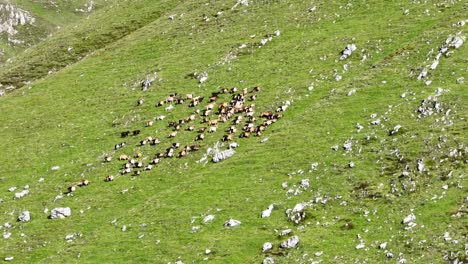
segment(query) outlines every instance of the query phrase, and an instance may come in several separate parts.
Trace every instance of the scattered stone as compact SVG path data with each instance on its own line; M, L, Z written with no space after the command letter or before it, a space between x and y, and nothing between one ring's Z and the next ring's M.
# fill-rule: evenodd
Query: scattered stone
M298 236L294 236L281 243L280 247L282 248L291 249L289 248L294 248L298 245L299 241L299 240Z
M386 249L387 245L387 242L384 242L379 245L379 249L383 249L382 250Z
M50 169L53 171L56 171L60 169L60 167L58 166L54 166Z
M11 187L7 190L10 192L13 192L18 188L15 186Z
M302 179L300 185L300 187L304 189L308 189L310 186L310 180L308 179Z
M363 243L358 244L355 248L357 249L360 249L365 248L365 244Z
M22 190L21 192L15 193L14 198L14 199L18 199L22 198L28 194L29 194L29 190L25 189L27 190Z
M286 210L286 214L289 220L297 224L298 224L305 219L306 215L306 213L304 210L308 204L304 202L302 203L297 203L293 209L288 209Z
M340 60L344 60L350 56L351 56L352 52L356 50L357 48L355 44L348 44L341 52Z
M18 221L23 222L27 222L31 220L30 213L29 211L24 211L19 215L18 220Z
M266 257L262 262L262 264L275 264L275 263L274 259L270 257Z
M399 130L399 129L403 127L401 125L397 125L392 129L394 130L391 130L389 134L392 135L396 134Z
M418 159L417 164L417 169L419 172L423 172L424 170L424 164L422 159Z
M207 215L202 221L203 224L206 224L214 220L215 216L213 215Z
M68 207L64 207L66 208L56 208L52 209L50 217L52 219L57 219L55 218L63 219L63 218L71 216L71 209Z
M283 236L290 234L292 231L292 229L288 229L281 231L279 235L280 237Z
M271 242L268 242L264 243L262 248L262 252L265 252L273 248L273 246Z
M270 204L266 210L262 211L261 217L263 218L267 218L270 217L271 214L273 209L274 209L274 205L272 204Z
M456 81L457 83L458 84L463 84L464 83L464 79L466 78L463 77L459 77L459 79L458 77Z
M126 232L127 228L126 224L125 226L124 224L121 228L122 233L123 232Z
M233 227L238 226L242 223L240 221L232 219L230 219L224 223L224 226L227 227Z
M15 258L12 256L8 256L10 257L5 257L4 260L7 261L11 261Z

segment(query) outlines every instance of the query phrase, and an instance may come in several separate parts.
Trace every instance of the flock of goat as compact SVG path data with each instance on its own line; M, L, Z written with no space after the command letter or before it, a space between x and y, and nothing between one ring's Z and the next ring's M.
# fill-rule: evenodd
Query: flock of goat
M235 87L230 89L224 88L217 92L213 92L207 100L208 102L204 107L200 107L206 98L189 94L180 97L177 93L168 95L164 100L157 102L156 107L170 105L164 109L167 111L172 110L174 106L186 103L189 108L197 108L185 118L175 121L168 122L168 127L172 130L167 136L168 140L175 138L184 131L196 133L192 142L184 147L178 142L174 142L163 151L155 154L148 164L144 164L142 153L138 151L132 155L123 154L119 155L118 160L125 161L120 171L121 175L133 173L135 176L150 170L164 159L174 157L183 158L192 152L200 150L202 146L198 143L204 140L207 133L217 132L219 127L225 128L225 134L221 137L222 141L233 141L237 135L241 138L248 138L252 136L260 136L271 125L283 117L282 113L289 105L288 101L274 111L261 112L256 118L255 111L255 101L262 88L257 86L250 89L246 88L241 90ZM147 136L140 140L137 146L141 147L145 145L158 145L162 142L158 137ZM140 129L129 131L120 132L120 138L137 137L142 133ZM156 121L165 120L165 115L160 115L151 120L145 122L145 127L152 127ZM68 188L69 193L74 192L77 186L85 186L89 184L89 180L85 180ZM128 142L122 142L114 145L114 152L126 146ZM143 97L137 100L137 108L146 102ZM104 157L104 162L111 162L113 158L111 154ZM114 181L114 176L110 175L105 178L105 181ZM220 100L231 97L229 101ZM229 147L238 146L231 143Z

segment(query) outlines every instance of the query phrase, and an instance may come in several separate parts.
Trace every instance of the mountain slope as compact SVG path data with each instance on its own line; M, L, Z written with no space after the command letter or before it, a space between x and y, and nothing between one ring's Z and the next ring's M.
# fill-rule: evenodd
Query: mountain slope
M0 98L0 147L4 152L1 158L3 223L9 222L11 227L4 226L3 233L12 235L2 241L1 257L14 256L16 263L77 261L87 263L108 262L188 263L207 260L216 263L258 263L269 257L280 263L339 263L424 262L466 259L466 191L465 186L467 93L461 80L466 74L466 46L448 49L453 55L440 57L438 67L422 80L416 80L424 67L428 68L448 35L465 37L464 28L455 24L464 19L465 3L457 2L442 5L381 2L372 6L361 0L351 4L325 1L308 4L279 1L249 1L248 5L227 1L200 3L195 1L167 2L163 10L158 9L160 2L136 1L146 7L145 14L157 14L130 30L116 30L115 37L95 45L72 39L76 45L91 46L81 59L63 57L67 52L59 50L57 73L31 75L25 62L42 64L45 70L54 63L38 59L68 38L74 31L61 32L22 55L26 59L14 60L17 66L1 70L2 83L16 75L22 80L41 78ZM206 133L203 141L193 141L199 133L180 130L175 138L166 138L173 130L167 122L183 119L198 109L203 110L211 93L225 88L247 88L250 97L254 86L260 86L255 103L256 126L264 120L259 113L287 106L284 116L258 136L233 139L240 145L232 157L219 163L200 161L206 151L222 138L231 122L219 124L216 133ZM157 153L164 152L174 141L184 145L201 144L202 149L182 158L165 158L154 168L137 176L118 174L125 161L118 161L119 154L143 153L141 159L146 165ZM120 9L95 14L93 21L100 21L103 30L93 35L100 40L120 17L136 17L142 12L122 4ZM173 105L171 112L154 105L172 93L182 96L190 93L206 97L199 107L189 107L187 102ZM292 209L299 203L304 203L305 220L296 224L285 215L287 208ZM55 207L70 207L73 215L65 219L46 219ZM300 240L297 249L280 249L279 244L296 234ZM67 188L85 178L92 183L66 196ZM161 144L140 146L140 141L149 136L161 138ZM14 222L22 210L30 210L31 222ZM350 43L357 47L348 58L340 60L340 53ZM29 185L29 194L20 200L11 197L25 185ZM230 218L241 220L241 226L230 228L222 226ZM141 130L140 135L121 139L120 132ZM261 213L271 204L275 206L269 218L260 218ZM154 79L147 91L142 91L140 83L147 78ZM182 126L206 127L199 115L194 122ZM160 115L167 117L148 128L145 123ZM220 94L216 104L231 100L232 94ZM262 244L272 241L273 249L262 254ZM114 145L126 140L127 146L114 151ZM216 216L211 223L201 223L206 215ZM416 220L403 224L402 220L412 213ZM85 32L89 23L75 27L77 32ZM278 233L291 228L291 234L279 238ZM106 175L114 175L115 181L103 182ZM102 162L106 154L114 157L110 163ZM139 98L146 100L140 107L136 103ZM13 193L6 190L13 186L19 187ZM417 169L421 159L425 169ZM196 76L208 77L203 83Z

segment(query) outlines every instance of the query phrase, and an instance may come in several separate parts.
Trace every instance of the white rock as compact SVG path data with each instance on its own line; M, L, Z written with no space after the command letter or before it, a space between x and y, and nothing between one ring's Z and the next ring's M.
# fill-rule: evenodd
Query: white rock
M121 231L124 232L127 230L127 227L128 226L124 225L121 227Z
M290 234L292 231L292 229L288 229L281 231L279 235L280 236L284 236Z
M215 216L213 215L207 215L202 221L203 225L204 224L208 223L214 220Z
M323 255L323 251L318 252L314 253L315 256L318 257L322 256Z
M11 237L12 233L8 232L5 232L3 235L4 239L7 239Z
M310 180L308 179L302 179L300 185L302 188L307 189L310 187Z
M18 220L18 221L23 222L27 222L31 220L30 213L29 211L24 211L19 215Z
M297 246L299 242L299 240L298 236L294 236L285 241L281 243L280 247L283 248L293 248Z
M10 257L5 257L4 260L7 261L11 261L15 258L12 256L8 256Z
M262 212L261 216L262 218L266 218L270 217L271 214L274 207L274 205L272 204L270 205L269 205L267 209L263 211Z
M271 242L266 242L263 244L262 251L263 252L265 252L273 248L273 246Z
M224 223L224 226L227 227L233 227L238 226L242 223L239 221L234 219L230 219Z
M60 169L60 166L54 166L50 169L53 171L56 171Z
M412 213L410 214L406 217L404 218L402 222L403 224L407 224L416 220L416 216Z
M358 244L355 248L357 249L361 249L365 247L365 244L363 243Z
M206 249L205 252L206 255L210 254L212 251L210 249Z
M424 170L424 164L422 159L419 159L417 162L417 169L420 173L421 172Z
M60 219L71 216L71 209L68 207L64 207L66 208L56 208L52 209L50 217L52 219L60 218Z
M382 250L386 249L387 245L387 242L383 242L385 243L381 243L379 246L379 249L383 249Z
M274 259L270 257L266 257L262 262L262 264L275 264L275 263Z
M13 192L18 188L15 186L11 187L7 190L10 192Z

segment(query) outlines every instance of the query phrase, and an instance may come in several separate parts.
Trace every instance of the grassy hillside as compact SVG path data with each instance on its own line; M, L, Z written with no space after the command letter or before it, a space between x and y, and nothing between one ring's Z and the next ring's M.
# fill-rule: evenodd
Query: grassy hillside
M413 3L406 1L355 2L321 1L299 3L287 1L249 1L248 5L231 1L140 1L120 2L111 8L103 7L84 20L58 31L54 35L16 57L13 62L0 68L0 83L19 87L0 98L0 148L3 152L0 161L3 236L0 258L13 257L17 263L57 263L67 261L86 263L132 262L145 263L261 263L268 257L279 263L405 263L444 263L448 261L467 261L466 179L467 109L466 73L467 43L458 48L448 47L449 56L441 56L436 70L428 70L449 35L466 39L466 26L456 25L466 18L467 5L461 1L442 1L438 3ZM234 139L240 145L233 156L219 163L202 161L205 152L219 141L224 151L229 143L220 141L238 113L200 141L194 141L199 132L185 130L188 126L209 127L198 113L195 120L185 123L174 138L167 138L173 130L167 123L186 118L197 109L205 110L211 93L236 87L240 90L233 94L220 94L210 120L217 120L216 107L247 87L249 97L256 86L262 87L255 101L246 100L245 105L254 104L255 127L265 121L259 114L288 105L281 117L259 136L239 137L247 116L238 124ZM181 158L162 158L161 163L137 176L119 173L125 161L118 161L120 154L143 153L137 160L145 164L177 142L182 146L200 144L202 148ZM184 98L186 94L205 97L197 107L189 107L189 99L168 111L157 103L174 93ZM296 224L284 212L304 202L305 219ZM48 219L52 208L70 207L73 215L64 219ZM279 244L295 235L301 240L295 249L282 249ZM340 53L350 43L358 48L348 57L340 61ZM92 183L67 195L67 188L87 179ZM139 144L148 136L160 138L161 143L155 146ZM31 222L16 222L18 215L25 210L31 211ZM29 194L19 200L12 197L29 184ZM241 221L240 226L229 228L222 225L231 218ZM147 78L154 78L152 85L143 92L140 83ZM271 204L275 205L269 218L261 218L261 213ZM121 138L121 132L140 130L140 135ZM271 242L274 248L262 253L264 242ZM206 215L215 215L211 223L201 223ZM408 223L401 223L410 213L417 217ZM427 78L417 79L424 68L428 69ZM126 141L126 147L115 150L114 145ZM280 237L278 233L291 228L291 233ZM104 182L107 175L114 175L114 181ZM112 156L112 162L104 162L104 156ZM204 82L193 76L208 76ZM154 118L161 115L166 116L163 122ZM19 188L9 193L10 186ZM154 119L153 126L144 125ZM141 97L145 103L136 105Z

